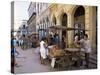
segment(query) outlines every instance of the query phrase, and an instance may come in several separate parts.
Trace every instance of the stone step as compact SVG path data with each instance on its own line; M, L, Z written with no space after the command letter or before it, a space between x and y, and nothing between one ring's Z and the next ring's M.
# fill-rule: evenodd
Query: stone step
M95 55L90 54L90 59L92 59L96 61L97 61L97 56ZM83 57L86 57L84 56L86 55L82 54Z
M90 66L89 64L90 68L95 69L97 69L97 65L95 65L91 63L90 62Z
M91 53L90 58L90 60L89 60L92 65L97 66L97 55L92 55ZM85 59L85 55L82 55L82 58Z
M91 64L97 65L97 61L95 61L91 59L89 60Z
M97 62L97 55L95 54L90 54L90 58L96 60Z

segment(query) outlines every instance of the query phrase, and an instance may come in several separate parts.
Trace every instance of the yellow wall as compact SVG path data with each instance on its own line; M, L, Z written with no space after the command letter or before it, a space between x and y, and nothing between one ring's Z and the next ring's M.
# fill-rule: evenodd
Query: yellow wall
M56 19L57 25L61 25L61 19L63 14L66 13L68 18L67 23L67 27L73 27L74 25L74 16L75 10L79 7L76 5L72 5L58 4L54 4L49 8L50 10L50 14L51 12L50 16L50 20L53 21L53 18L55 15ZM89 39L91 40L92 46L94 49L96 46L96 42L95 44L96 40L96 11L95 7L89 6L83 6L85 10L85 22L84 20L85 24L85 29L90 30L85 32L89 35ZM73 31L69 31L67 32L68 34L68 45L72 44L73 42L73 34L74 36Z

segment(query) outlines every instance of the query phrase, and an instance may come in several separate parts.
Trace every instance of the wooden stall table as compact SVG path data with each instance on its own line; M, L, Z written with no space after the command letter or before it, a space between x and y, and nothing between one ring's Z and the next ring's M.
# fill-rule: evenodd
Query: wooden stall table
M48 54L50 61L51 59L51 67L54 68L57 63L62 63L63 62L63 58L65 54L65 51L59 48L55 45L52 46L54 47L49 48L49 52L48 50L49 54L49 56Z
M69 62L74 63L76 60L77 62L77 66L80 66L80 56L81 58L80 52L80 48L65 48L64 51L66 51L66 54L70 54L69 59L71 59L71 61Z
M64 50L66 53L67 55L67 53L71 55L72 57L76 56L75 57L80 55L80 48L65 48Z
M81 50L78 48L66 48L63 50L71 52L77 52Z

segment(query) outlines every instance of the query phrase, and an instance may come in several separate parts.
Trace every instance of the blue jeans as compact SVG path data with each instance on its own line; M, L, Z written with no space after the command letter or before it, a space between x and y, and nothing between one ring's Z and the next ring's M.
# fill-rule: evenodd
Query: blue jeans
M15 47L11 49L11 55L14 56L15 56L15 54L16 52L18 56L18 52L17 52Z

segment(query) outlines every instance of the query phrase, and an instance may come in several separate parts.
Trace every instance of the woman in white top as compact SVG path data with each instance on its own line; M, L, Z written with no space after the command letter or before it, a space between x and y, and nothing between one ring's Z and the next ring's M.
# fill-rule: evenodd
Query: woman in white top
M48 50L48 48L47 50L45 40L47 39L43 38L40 43L40 53L41 63L44 63L44 59L48 58L47 57L48 52L47 54Z
M79 42L79 38L78 34L76 34L74 39L74 43L75 47L78 47L79 45L78 40Z

